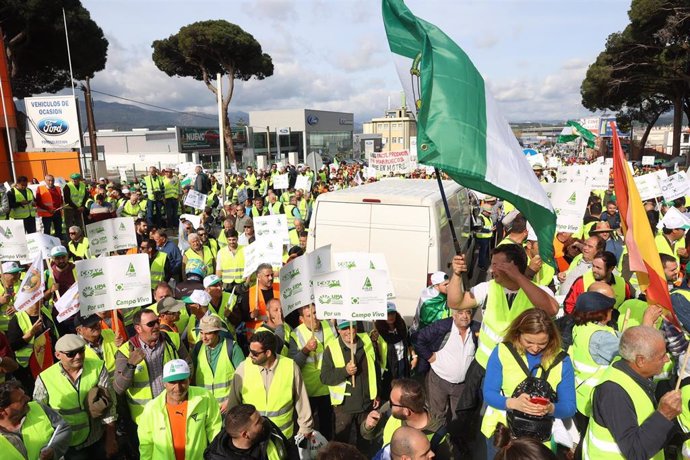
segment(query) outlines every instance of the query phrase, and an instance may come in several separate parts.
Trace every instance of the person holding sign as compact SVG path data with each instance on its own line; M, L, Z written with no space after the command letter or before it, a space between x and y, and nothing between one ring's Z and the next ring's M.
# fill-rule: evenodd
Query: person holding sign
M200 340L194 346L191 352L194 375L193 381L195 386L206 388L212 392L220 406L221 413L226 414L228 410L230 386L236 369L246 359L241 348L227 333L228 332L220 318L214 315L202 317L199 324L200 334Z
M19 368L14 374L28 392L33 392L35 378L45 369L53 365L53 345L57 340L55 333L55 326L51 318L42 311L40 301L23 311L19 311L11 318L7 334L7 338L15 355Z
M309 398L311 409L315 417L315 429L321 433L327 439L332 439L333 407L330 400L328 387L321 382L321 372L324 349L332 341L337 340L337 334L330 322L316 319L315 305L311 304L299 309L300 325L291 332L288 356L300 367Z
M247 295L243 296L241 307L241 318L245 322L247 338L251 338L255 331L260 327L262 323L268 319L266 307L267 303L273 298L280 298L280 284L274 281L274 273L271 264L261 263L257 269L256 274L257 281L255 285L251 286Z
M16 293L18 292L21 284L20 277L22 270L18 263L14 262L4 262L2 265L2 275L0 275L0 332L5 333L7 332L10 320L14 315L16 311L13 306Z
M275 335L269 332L258 332L251 338L249 346L250 356L238 366L233 377L229 400L229 408L242 404L253 404L261 414L266 416L280 429L287 439L293 442L295 414L300 433L306 438L311 438L313 427L312 415L308 400L308 396L298 367L291 359L275 354L276 344Z
M330 399L331 403L334 407L335 421L335 434L334 439L341 442L350 443L350 434L353 424L357 434L355 444L362 452L371 453L372 444L362 437L359 428L366 419L370 411L380 406L379 390L380 378L380 369L377 363L376 351L368 333L355 333L356 323L338 319L337 326L339 338L328 343L324 352L321 373L321 382L329 387Z
M201 238L195 233L191 233L188 237L188 241L190 246L183 254L182 268L183 280L186 275L186 266L190 260L200 260L204 266L204 276L214 273L215 264L215 260L209 248L203 245Z

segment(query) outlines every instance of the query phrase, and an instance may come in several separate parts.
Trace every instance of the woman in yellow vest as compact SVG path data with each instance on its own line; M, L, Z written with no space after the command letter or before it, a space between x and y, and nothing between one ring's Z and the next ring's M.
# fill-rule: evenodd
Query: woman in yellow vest
M215 260L209 248L203 245L201 238L195 233L191 233L188 237L188 241L191 247L185 251L183 255L182 269L183 279L185 276L186 270L186 266L189 260L196 259L203 262L205 271L204 276L205 276L215 273Z
M510 325L505 335L504 341L495 347L487 363L486 374L483 384L483 394L487 407L481 426L481 430L487 440L487 459L493 459L496 451L492 441L493 435L499 423L509 426L515 433L518 425L511 426L507 421L507 411L511 411L517 422L520 413L538 417L568 418L576 413L576 404L573 367L569 357L561 351L560 335L550 316L542 310L530 309L520 314ZM555 398L534 397L525 393L514 395L516 388L528 378L525 371L529 372L530 376L545 379L555 392Z

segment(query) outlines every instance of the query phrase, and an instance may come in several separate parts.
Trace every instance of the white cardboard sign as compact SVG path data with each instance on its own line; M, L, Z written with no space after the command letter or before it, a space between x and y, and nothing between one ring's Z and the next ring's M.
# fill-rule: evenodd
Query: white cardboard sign
M77 282L79 287L80 309L82 316L86 316L102 311L117 309L126 309L152 303L149 261L147 254L135 254L82 260L76 262Z
M382 270L388 273L388 269L384 254L380 253L351 252L333 253L334 267L337 271L343 269L350 270ZM387 300L395 299L395 294L393 286L388 276L386 276L387 282Z
M108 219L90 224L86 226L87 233L89 240L89 255L94 256L119 250L137 247L137 242L133 217L122 217L118 218Z
M283 266L280 271L281 304L283 311L283 315L286 316L295 310L304 306L312 303L314 299L313 290L313 277L330 272L331 262L331 246L329 245L317 249L309 253L294 259L289 263Z
M637 176L633 178L638 189L638 191L642 200L648 200L653 199L662 195L660 186L659 185L659 181L667 177L667 171L664 169L643 175Z
M289 234L286 215L282 214L274 214L276 215L258 216L253 219L256 240L265 240L263 239L280 240L284 244L290 244Z
M274 269L279 269L282 265L282 252L283 246L280 240L271 239L257 240L252 243L244 247L244 257L245 263L243 275L244 278L250 277L257 269L260 264L265 263L271 264Z
M557 216L557 221L556 230L559 232L566 232L573 233L577 232L582 225L583 221L583 217L590 193L590 187L580 183L567 183L555 184L549 183L545 184L541 184L550 200Z
M684 172L679 172L665 178L659 178L658 181L660 190L662 195L666 201L671 201L684 196L688 194L689 186L686 176Z
M288 174L282 174L274 176L273 181L273 188L276 189L287 190L289 186L289 181Z
M194 190L189 190L184 202L185 205L202 211L205 209L207 200L207 194L202 194Z
M21 261L29 259L26 236L24 228L23 221L19 220L2 220L0 223L0 261Z
M309 177L302 175L298 175L296 179L295 188L295 190L298 190L309 191L311 187L310 186L310 182Z
M314 277L314 302L316 306L317 317L321 319L340 319L358 321L370 321L387 318L387 301L386 297L387 285L387 273L382 270L339 270Z

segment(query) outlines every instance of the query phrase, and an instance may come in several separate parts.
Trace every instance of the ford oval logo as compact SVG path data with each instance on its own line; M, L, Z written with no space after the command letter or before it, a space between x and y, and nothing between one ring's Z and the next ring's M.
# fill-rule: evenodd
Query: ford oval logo
M319 120L320 119L316 116L312 114L307 117L307 123L310 125L314 125L318 124Z
M37 125L38 130L43 134L53 136L57 136L61 135L65 133L69 130L69 125L66 121L59 118L44 118L39 121Z

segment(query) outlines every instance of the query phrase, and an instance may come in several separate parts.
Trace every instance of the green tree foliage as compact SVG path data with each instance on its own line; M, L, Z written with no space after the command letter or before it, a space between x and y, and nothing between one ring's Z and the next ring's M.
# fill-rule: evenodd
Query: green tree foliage
M80 0L1 0L0 5L0 29L8 58L10 75L14 96L21 99L34 94L47 92L54 93L70 85L69 68L62 11L65 10L69 35L74 79L79 80L93 77L95 73L105 68L107 56L108 42L99 26L92 20L88 11L81 4Z
M591 110L623 110L626 116L647 124L647 134L658 117L657 111L663 110L671 105L674 111L673 155L678 155L680 151L680 138L684 108L690 112L690 104L685 102L690 96L689 86L690 78L690 58L688 42L690 31L690 0L633 0L629 12L630 24L622 31L609 36L604 50L589 68L581 87L582 104Z
M222 108L225 117L223 135L231 160L235 160L228 110L234 91L234 83L236 79L246 81L253 77L260 80L272 75L274 69L271 57L262 51L261 45L253 36L238 26L223 20L211 20L198 22L182 27L178 33L165 39L154 41L152 45L153 51L152 57L155 65L169 76L190 77L203 82L213 94L218 94L214 81L217 72L227 77L228 85L227 91L222 100Z

